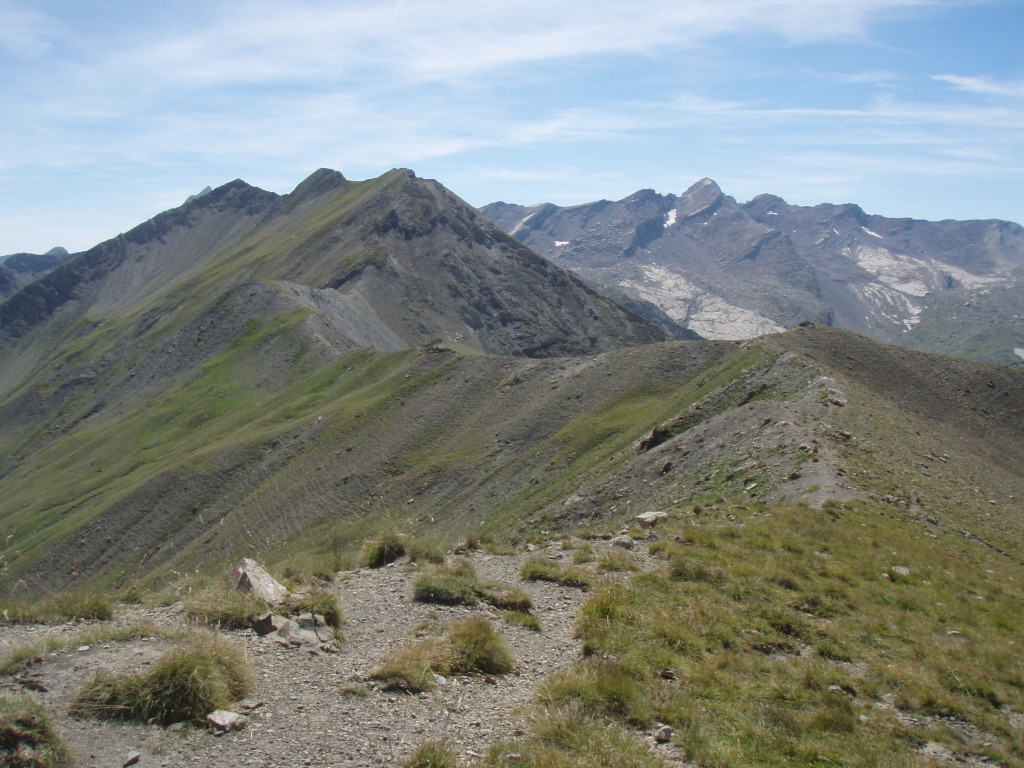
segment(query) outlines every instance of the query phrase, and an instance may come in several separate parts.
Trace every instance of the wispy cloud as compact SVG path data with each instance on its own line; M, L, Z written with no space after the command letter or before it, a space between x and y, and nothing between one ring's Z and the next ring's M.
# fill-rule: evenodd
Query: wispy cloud
M991 77L978 77L954 75L934 75L933 79L942 82L948 83L958 90L976 94L1005 97L1013 99L1024 99L1024 81L999 81Z

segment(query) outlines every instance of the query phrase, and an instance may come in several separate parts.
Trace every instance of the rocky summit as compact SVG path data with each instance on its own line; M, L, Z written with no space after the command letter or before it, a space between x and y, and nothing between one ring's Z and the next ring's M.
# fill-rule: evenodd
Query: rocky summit
M564 208L548 204L527 207L502 203L487 204L481 211L516 238L615 297L635 300L637 309L672 333L679 326L710 339L741 339L781 330L803 320L826 323L909 347L1012 364L1024 360L1016 351L1024 346L1024 282L1024 231L1016 224L998 220L933 222L868 215L857 205L794 206L773 195L761 195L742 205L724 193L713 180L704 178L676 197L644 189L618 202L604 201Z

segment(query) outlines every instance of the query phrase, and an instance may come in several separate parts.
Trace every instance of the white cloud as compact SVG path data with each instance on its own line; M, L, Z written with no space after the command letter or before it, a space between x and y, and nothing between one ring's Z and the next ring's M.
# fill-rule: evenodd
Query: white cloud
M991 77L977 77L953 75L935 75L932 79L950 84L958 90L976 94L1007 97L1017 99L1024 98L1024 81L999 81Z

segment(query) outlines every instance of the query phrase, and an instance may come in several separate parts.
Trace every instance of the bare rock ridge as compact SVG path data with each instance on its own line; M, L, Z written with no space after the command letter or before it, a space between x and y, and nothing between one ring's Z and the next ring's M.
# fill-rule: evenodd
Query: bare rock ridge
M614 296L629 296L640 302L635 308L671 333L675 331L664 318L709 338L738 339L780 330L803 320L826 323L909 347L1003 363L1021 363L1024 346L1024 286L1016 271L1024 267L1024 232L1018 224L997 220L931 222L869 215L856 205L793 206L773 195L761 195L742 205L724 193L712 179L702 179L678 197L642 190L618 202L604 201L564 208L548 204L526 207L497 202L480 209L511 235Z

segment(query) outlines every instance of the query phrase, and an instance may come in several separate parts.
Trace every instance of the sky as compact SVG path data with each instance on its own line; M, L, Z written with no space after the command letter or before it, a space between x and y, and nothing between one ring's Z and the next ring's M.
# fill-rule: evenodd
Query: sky
M438 180L474 206L494 202L573 204L625 197L642 187L677 195L705 176L742 202L767 191L795 204L857 202L869 213L932 219L1002 218L1024 223L1024 2L1017 0L390 0L220 1L0 0L0 253L84 250L183 202L187 195L237 179L284 194L319 167L332 167L351 179L372 178L398 166Z

